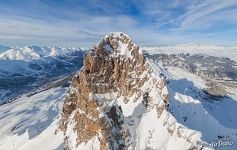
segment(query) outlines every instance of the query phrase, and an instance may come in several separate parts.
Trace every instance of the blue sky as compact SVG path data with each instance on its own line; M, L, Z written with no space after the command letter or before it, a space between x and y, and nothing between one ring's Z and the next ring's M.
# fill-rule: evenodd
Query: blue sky
M0 44L9 46L22 45L68 46L77 46L91 47L107 33L115 31L121 31L127 33L139 46L147 46L170 45L182 43L190 43L194 42L204 44L229 45L237 45L237 0L129 0L63 0L0 0Z

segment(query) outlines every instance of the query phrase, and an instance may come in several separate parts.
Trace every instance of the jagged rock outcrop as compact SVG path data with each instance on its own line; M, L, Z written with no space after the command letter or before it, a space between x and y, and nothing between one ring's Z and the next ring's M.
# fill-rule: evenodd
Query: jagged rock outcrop
M63 112L59 128L63 131L65 135L64 144L67 149L99 149L103 150L108 149L118 150L125 149L131 149L158 148L158 145L146 140L140 141L144 138L149 138L152 133L158 134L158 130L151 128L148 133L143 127L147 116L155 117L156 120L163 117L167 117L167 111L164 114L165 106L168 102L168 95L166 87L163 80L156 74L160 71L153 71L158 68L153 68L145 58L141 50L132 42L128 36L119 32L106 36L90 51L84 55L84 65L78 74L73 78L72 83L64 101ZM165 127L170 132L174 133L176 129L175 123ZM169 124L168 118L163 125ZM158 123L156 128L159 128ZM140 143L145 143L145 146Z

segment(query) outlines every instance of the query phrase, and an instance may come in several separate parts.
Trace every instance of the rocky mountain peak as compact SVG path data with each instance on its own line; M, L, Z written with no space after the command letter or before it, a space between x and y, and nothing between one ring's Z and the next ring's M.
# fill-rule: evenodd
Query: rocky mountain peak
M133 43L131 39L125 34L121 32L114 32L109 35L107 35L98 43L94 49L97 55L101 55L100 56L104 55L109 55L113 57L120 57L133 59L137 59L142 52L137 45Z
M64 143L66 148L73 149L90 149L92 145L96 149L134 149L137 145L136 139L139 135L135 132L139 127L142 117L146 113L151 112L155 118L159 118L162 114L168 101L168 95L166 87L163 80L154 71L154 69L145 58L139 47L134 44L127 35L117 32L106 36L90 51L84 55L84 65L78 74L74 76L72 83L64 101L62 118L59 128L64 132L65 136Z

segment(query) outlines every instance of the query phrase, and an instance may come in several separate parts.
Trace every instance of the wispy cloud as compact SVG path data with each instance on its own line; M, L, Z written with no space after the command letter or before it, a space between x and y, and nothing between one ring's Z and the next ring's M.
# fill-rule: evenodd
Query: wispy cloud
M105 34L114 31L120 31L125 32L131 36L134 40L139 42L139 45L157 45L183 43L193 41L217 43L221 41L225 44L233 43L237 43L237 39L232 39L237 32L237 20L235 16L237 13L237 2L234 0L223 1L217 0L210 1L202 0L170 0L166 1L160 0L152 0L148 1L140 0L133 0L129 1L125 0L117 1L112 2L108 0L90 0L86 1L78 0L65 0L61 1L55 0L48 1L48 0L9 0L0 2L0 41L6 41L15 45L15 41L22 41L31 45L38 44L45 44L81 46L92 46L94 42L100 39Z
M180 27L185 28L191 28L197 24L200 28L205 27L210 27L210 23L211 24L215 26L215 22L216 23L220 21L225 21L236 20L234 16L232 15L237 13L237 1L227 0L229 1L204 1L203 3L199 3L195 5L191 5L188 9L186 13L181 17L183 18L181 21ZM233 14L229 16L224 16L230 12L233 13ZM201 27L198 25L202 25Z

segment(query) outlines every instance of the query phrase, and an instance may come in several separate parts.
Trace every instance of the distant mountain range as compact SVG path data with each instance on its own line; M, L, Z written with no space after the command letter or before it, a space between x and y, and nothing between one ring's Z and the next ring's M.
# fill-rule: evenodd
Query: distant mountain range
M85 49L70 48L50 47L27 46L25 47L18 47L7 49L0 54L0 104L7 101L10 101L19 95L28 92L33 89L38 87L48 82L53 81L64 76L70 75L78 70L82 66L83 54Z
M39 59L45 57L49 57L49 56L53 57L58 56L67 55L74 52L84 50L86 49L80 48L71 48L53 47L47 47L31 46L17 47L11 48L3 46L0 46L0 60L22 60L27 61Z
M190 43L192 44L182 44L171 46L152 47L142 47L142 51L143 50L150 53L151 54L191 54L207 54L205 55L220 57L229 58L237 62L237 46L222 46L206 45L202 45L194 43Z
M192 43L188 44L181 44L172 46L168 46L146 47L141 47L141 51L142 50L151 54L182 54L180 53L189 54L204 54L212 56L229 58L235 61L237 61L237 46L223 46L207 45L203 45L195 43ZM39 59L43 57L64 55L70 53L81 50L87 50L84 48L79 48L51 47L29 46L18 47L18 46L12 48L0 45L0 60L26 60L24 61L30 60Z

